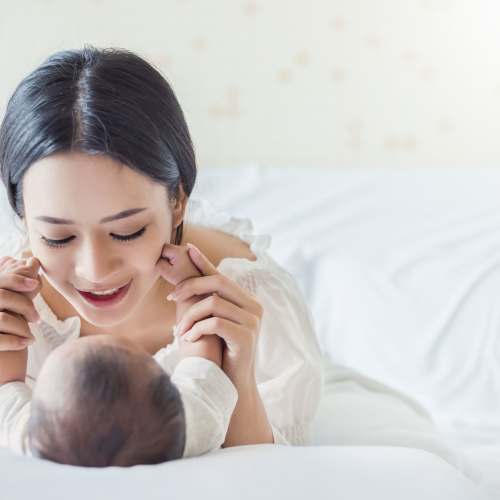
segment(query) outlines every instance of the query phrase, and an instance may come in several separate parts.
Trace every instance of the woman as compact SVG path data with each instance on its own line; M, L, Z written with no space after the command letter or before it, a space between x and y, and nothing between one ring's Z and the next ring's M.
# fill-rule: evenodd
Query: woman
M190 307L177 326L181 335L188 330L194 341L201 336L215 334L224 340L223 369L238 390L238 401L227 432L225 446L262 443L307 444L310 425L318 407L323 380L319 350L308 309L293 278L265 252L270 243L270 237L254 235L250 221L233 218L214 209L206 200L189 199L196 180L195 154L184 115L169 84L153 66L127 50L86 48L55 53L21 82L9 102L0 133L0 166L10 205L22 223L22 235L13 257L36 256L42 268L42 288L32 301L42 321L28 325L36 341L29 349L26 383L34 381L44 357L60 344L74 337L106 333L119 337L127 336L152 354L163 348L166 361L174 366L180 358L171 333L175 324L175 302L164 298L177 290L162 277L162 250L166 244L195 245L189 255L204 276L182 282L181 298L207 294L207 298ZM87 292L107 291L127 285L127 293L115 306L104 309L93 306ZM3 336L24 335L19 318L3 316L10 321L11 332L0 331L0 351ZM10 384L24 385L19 381L0 386L0 406ZM10 428L17 416L10 411Z

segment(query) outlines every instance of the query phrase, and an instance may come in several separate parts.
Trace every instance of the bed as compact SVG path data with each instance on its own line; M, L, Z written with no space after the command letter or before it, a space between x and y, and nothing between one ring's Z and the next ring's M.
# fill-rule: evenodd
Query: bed
M208 166L200 169L193 197L207 199L217 208L248 221L248 228L273 237L269 253L295 276L310 306L323 356L326 386L314 426L311 446L293 447L262 445L236 447L193 458L155 466L96 469L63 466L17 456L0 448L1 499L26 499L36 495L51 499L68 498L169 498L275 498L416 499L500 499L500 225L500 170L475 168L348 168L326 169L319 167L283 168L248 163L236 169ZM2 233L7 239L11 226L2 209Z

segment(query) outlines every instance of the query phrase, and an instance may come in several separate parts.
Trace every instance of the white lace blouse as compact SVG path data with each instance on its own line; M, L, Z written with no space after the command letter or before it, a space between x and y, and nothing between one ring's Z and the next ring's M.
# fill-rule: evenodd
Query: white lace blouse
M324 379L321 362L321 352L314 332L309 308L293 276L274 261L266 252L271 242L270 235L255 235L250 220L233 217L217 209L208 200L192 198L188 201L185 222L223 231L238 237L248 243L257 261L240 258L224 258L218 265L218 271L229 277L256 296L264 310L255 361L255 373L258 389L272 428L275 443L287 445L304 445L310 442L311 424L319 405ZM225 374L214 362L198 357L179 359L179 339L159 350L154 357L172 377L172 382L178 384L186 410L186 427L187 439L185 456L192 456L221 446L237 399L236 390ZM43 363L50 352L63 343L78 337L80 333L80 318L76 316L60 321L40 295L34 298L34 304L41 317L40 323L28 323L36 340L28 349L27 376L25 382L11 382L0 386L0 446L7 446L19 453L30 454L26 446L24 433L28 418L31 390ZM19 258L28 245L27 236L22 235L9 255ZM202 428L203 421L213 423L211 428Z

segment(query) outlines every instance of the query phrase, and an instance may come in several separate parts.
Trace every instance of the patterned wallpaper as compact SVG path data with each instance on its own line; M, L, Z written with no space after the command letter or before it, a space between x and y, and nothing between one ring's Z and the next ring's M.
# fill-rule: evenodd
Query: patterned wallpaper
M500 151L496 121L500 110L500 32L498 28L500 1L490 0L140 0L3 0L0 21L0 113L18 80L54 51L90 43L99 46L118 46L132 49L156 65L172 85L185 112L195 144L199 166L235 166L251 163L278 166L402 166L430 167L440 165L499 165Z

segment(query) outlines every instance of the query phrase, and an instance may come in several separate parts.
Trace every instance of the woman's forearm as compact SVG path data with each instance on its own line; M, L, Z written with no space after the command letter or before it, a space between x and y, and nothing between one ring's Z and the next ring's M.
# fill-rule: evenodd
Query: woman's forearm
M271 427L262 401L256 383L244 386L235 385L238 391L238 401L232 416L230 422L226 438L222 446L223 448L241 445L274 443L274 439Z

